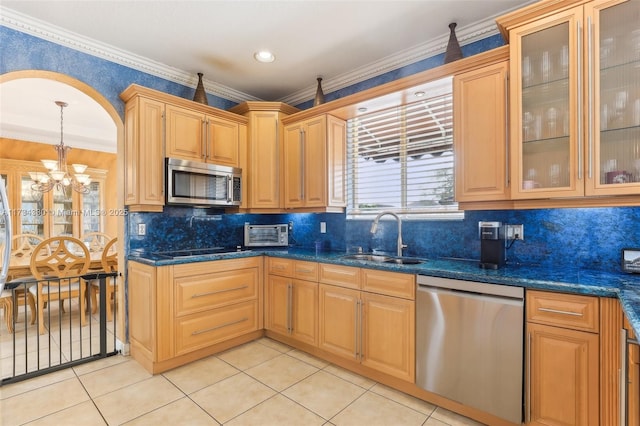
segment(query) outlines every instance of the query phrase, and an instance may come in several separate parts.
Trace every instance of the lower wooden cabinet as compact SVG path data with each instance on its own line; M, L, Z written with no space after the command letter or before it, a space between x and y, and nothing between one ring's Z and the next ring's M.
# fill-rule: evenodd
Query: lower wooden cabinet
M413 289L406 288L408 295L399 290L403 286L389 286L389 290L394 296L353 289L354 277L360 277L364 288L383 288L387 286L375 287L375 283L412 283L415 288L414 276L410 275L371 270L342 266L320 264L319 310L319 348L342 357L351 359L377 371L396 377L411 383L415 382L415 302L411 296L415 294ZM407 298L395 297L395 294L404 294ZM339 276L344 276L344 285L340 281ZM332 284L324 283L324 279ZM373 286L367 287L367 282Z
M213 261L155 267L132 261L128 263L129 321L131 355L152 373L158 373L253 339L261 335L263 326L262 291L262 257Z
M274 275L269 275L267 279L266 300L266 319L265 328L288 336L298 341L316 346L317 342L318 296L318 283Z
M600 388L599 379L600 372L599 357L600 350L598 328L598 298L592 297L534 291L527 291L527 347L525 418L528 425L599 425Z

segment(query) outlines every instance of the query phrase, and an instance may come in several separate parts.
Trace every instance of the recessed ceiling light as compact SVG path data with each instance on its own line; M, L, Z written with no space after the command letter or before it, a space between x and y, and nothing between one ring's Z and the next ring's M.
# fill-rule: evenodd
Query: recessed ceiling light
M275 55L269 51L265 50L262 50L255 53L254 52L254 57L257 61L265 63L269 63L274 61L275 59Z
M417 97L423 97L425 94L426 93L422 91L418 91L413 94Z
M358 107L358 112L362 113L367 112L367 108L365 107L360 107L359 109Z

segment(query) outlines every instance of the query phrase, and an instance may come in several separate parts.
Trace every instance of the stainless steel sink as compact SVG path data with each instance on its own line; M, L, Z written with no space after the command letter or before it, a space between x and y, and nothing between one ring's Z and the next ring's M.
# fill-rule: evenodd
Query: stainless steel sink
M369 254L349 254L351 255L346 255L342 257L343 259L352 260L372 261L375 262L385 262L393 257L383 255Z
M371 254L366 254L360 253L358 254L351 254L343 256L342 255L342 259L351 260L369 261L373 262L382 263L393 263L398 264L413 265L422 263L425 261L415 258L395 257L383 255Z
M386 263L393 263L398 264L411 265L420 264L424 262L424 261L419 259L413 258L393 258L383 261Z

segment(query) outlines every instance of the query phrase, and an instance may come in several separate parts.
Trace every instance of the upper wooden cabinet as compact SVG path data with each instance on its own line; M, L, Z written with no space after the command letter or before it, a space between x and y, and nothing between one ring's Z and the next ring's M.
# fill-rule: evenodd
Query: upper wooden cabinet
M465 202L506 200L510 199L507 139L507 83L508 61L504 61L464 73L455 76L453 82L454 134L456 201Z
M245 117L151 89L133 84L119 95L125 104L125 203L131 211L162 211L165 201L165 157L171 157L238 167L242 167L246 141L247 121Z
M240 152L239 140L239 123L231 120L220 118L201 112L173 105L167 105L166 110L166 157L177 158L235 167L239 167Z
M599 0L588 2L582 1L543 1L499 18L498 23L510 41L511 101L512 199L524 199L636 194L640 193L640 75L637 70L640 65L640 3L636 1L614 0Z
M284 134L284 207L288 209L302 209L308 211L342 211L346 204L346 122L330 115L321 115L298 122L285 121Z
M282 119L299 110L286 104L278 102L245 102L228 110L235 113L244 115L249 121L249 131L246 168L248 194L245 208L252 212L277 212L283 209L284 205L281 188L283 172L283 130Z

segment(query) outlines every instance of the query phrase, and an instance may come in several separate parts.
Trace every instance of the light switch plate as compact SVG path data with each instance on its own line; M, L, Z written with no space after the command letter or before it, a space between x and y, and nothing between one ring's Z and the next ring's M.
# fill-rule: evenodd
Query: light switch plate
M320 222L320 231L321 233L325 233L327 232L326 229L326 222Z

